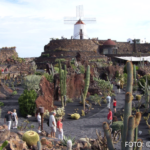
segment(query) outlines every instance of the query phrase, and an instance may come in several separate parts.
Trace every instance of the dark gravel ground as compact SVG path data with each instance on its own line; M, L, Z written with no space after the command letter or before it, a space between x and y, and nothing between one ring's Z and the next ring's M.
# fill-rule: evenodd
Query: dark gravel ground
M95 138L97 138L95 130L101 131L102 135L104 134L102 125L107 119L108 109L106 108L106 104L102 104L102 106L96 105L96 107L93 103L93 108L95 108L84 117L82 117L78 120L75 120L69 119L67 114L74 113L75 111L74 109L78 108L80 110L77 112L81 112L79 111L84 108L83 107L80 103L79 105L79 101L75 101L75 102L67 104L65 111L66 112L65 119L63 122L64 135L67 136L76 137L74 138L78 139L82 137ZM17 109L17 111L19 118L19 125L18 123L19 127L23 121L27 119L22 117L19 112L18 97L22 94L23 90L23 88L21 87L16 87L19 88L18 94L9 98L4 100L0 100L2 103L3 101L5 106L2 107L2 115L0 119L0 124L3 124L4 122L4 117L8 110L12 111L13 109ZM148 133L148 128L143 119L142 118L139 128L139 130L143 132L141 133L143 134L139 135L139 138L143 139L144 145L143 150L147 150L150 149L150 148L146 148L146 142L150 140L149 137L150 137ZM117 86L114 86L114 90L116 94L117 104L117 109L120 109L124 107L125 93L122 89L120 93L117 93L118 91L116 87ZM32 124L36 127L33 130L37 131L38 125L38 124L35 117L31 117L30 119L29 117L30 124ZM50 128L47 125L45 119L44 124L44 130L48 132L50 132ZM117 150L119 150L121 149L121 142L120 142L114 145ZM61 102L57 102L57 101L53 103L59 107L60 105L61 107ZM17 132L17 129L11 129L11 131L16 132ZM113 107L111 103L111 108L113 111Z

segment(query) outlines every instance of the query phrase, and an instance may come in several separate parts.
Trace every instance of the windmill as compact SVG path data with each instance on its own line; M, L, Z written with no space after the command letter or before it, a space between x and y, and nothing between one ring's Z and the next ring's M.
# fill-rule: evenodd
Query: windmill
M67 24L74 24L74 32L73 39L88 39L88 37L86 31L86 24L84 23L92 23L96 22L96 18L83 18L84 14L83 13L83 7L84 6L80 5L76 7L76 17L65 17L64 19L64 23Z

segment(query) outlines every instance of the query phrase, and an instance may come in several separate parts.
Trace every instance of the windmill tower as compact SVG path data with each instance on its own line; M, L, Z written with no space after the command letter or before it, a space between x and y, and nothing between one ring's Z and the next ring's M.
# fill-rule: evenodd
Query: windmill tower
M96 19L94 18L83 18L84 14L83 16L83 7L84 6L80 5L76 7L76 17L65 17L64 19L64 23L67 24L74 24L74 30L73 39L88 39L87 33L86 30L86 24L84 23L92 23L96 22Z

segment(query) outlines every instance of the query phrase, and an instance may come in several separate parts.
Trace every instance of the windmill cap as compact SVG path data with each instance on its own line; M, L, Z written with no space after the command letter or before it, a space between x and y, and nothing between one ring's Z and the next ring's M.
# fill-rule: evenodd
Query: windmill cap
M76 23L75 25L78 24L85 24L80 18Z

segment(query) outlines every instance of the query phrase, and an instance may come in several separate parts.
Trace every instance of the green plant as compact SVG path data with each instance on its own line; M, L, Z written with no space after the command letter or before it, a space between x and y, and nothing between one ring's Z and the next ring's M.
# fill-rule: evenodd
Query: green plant
M105 98L103 101L106 105L107 101Z
M26 89L31 90L32 89L37 92L40 90L39 84L42 77L43 76L35 75L28 75L30 76L26 76L25 79L23 83L23 87Z
M31 146L37 145L37 143L39 140L40 139L38 134L34 131L30 130L32 131L28 131L24 133L22 137L23 141L24 141L30 146Z
M87 66L86 75L85 84L83 93L82 94L83 109L85 112L85 101L87 94L90 82L90 66L89 65Z
M49 118L49 111L47 110L45 110L44 114L44 118Z
M136 95L136 99L139 100L141 100L142 95Z
M72 114L71 113L71 118L74 119L78 120L80 118L80 114L76 113Z
M42 54L42 57L49 57L49 54Z
M51 73L50 76L48 73L44 73L45 78L50 82L53 83L54 81L54 77Z
M85 73L85 69L83 65L80 65L79 68L81 73L84 74Z
M17 91L13 91L12 95L17 95Z
M0 102L0 107L4 106L4 103L2 102Z
M65 115L65 111L64 107L60 107L62 108L56 108L58 109L53 111L57 113L56 114L55 118L58 119L59 117L63 117Z
M56 57L55 62L63 62L67 60L63 58L59 59L61 58L57 58Z
M66 103L72 103L74 101L72 99L68 99L67 98Z
M33 115L34 114L35 106L35 101L37 97L37 93L33 90L29 90L29 92L26 88L23 93L19 98L18 100L19 104L20 113L25 117L29 114L29 115Z
M81 116L85 116L85 111L83 110L81 110Z
M0 146L0 150L2 150L8 145L8 141L7 140L3 142L2 146Z
M116 121L112 123L113 124L109 126L112 128L112 132L113 134L115 130L116 131L120 130L123 124L123 121Z
M40 140L37 142L37 150L42 150L42 146Z
M35 72L35 75L43 75L43 73L41 72Z
M75 143L75 138L71 138L69 135L69 137L63 136L63 140L61 140L61 144L64 146L67 146L67 141L70 140L72 141L72 145L76 144Z
M64 103L65 107L66 105L66 99L65 101L66 97L66 82L67 74L66 65L64 65L64 69L63 80L63 91Z
M93 95L91 95L90 98L93 102L94 100L95 105L98 104L101 106L101 99L102 99L99 95L95 94Z

